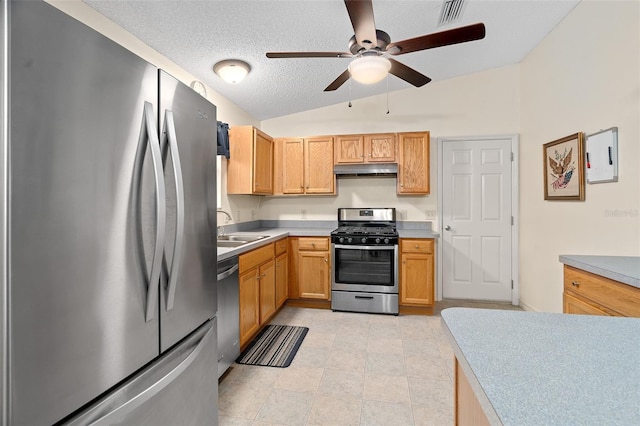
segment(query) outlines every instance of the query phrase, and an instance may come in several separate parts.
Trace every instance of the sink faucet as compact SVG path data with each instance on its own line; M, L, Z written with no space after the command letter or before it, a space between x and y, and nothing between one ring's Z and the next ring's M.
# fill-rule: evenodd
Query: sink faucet
M224 225L221 225L217 226L217 236L221 236L224 235ZM227 212L221 209L220 209L216 211L218 212L216 213L222 213L226 215L228 219L227 222L233 220L232 216Z

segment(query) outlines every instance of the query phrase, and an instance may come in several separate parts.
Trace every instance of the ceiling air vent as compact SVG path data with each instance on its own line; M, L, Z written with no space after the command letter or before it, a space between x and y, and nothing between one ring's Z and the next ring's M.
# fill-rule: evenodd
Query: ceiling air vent
M438 26L449 24L457 21L461 19L464 9L466 5L466 0L443 0L441 11L438 23Z

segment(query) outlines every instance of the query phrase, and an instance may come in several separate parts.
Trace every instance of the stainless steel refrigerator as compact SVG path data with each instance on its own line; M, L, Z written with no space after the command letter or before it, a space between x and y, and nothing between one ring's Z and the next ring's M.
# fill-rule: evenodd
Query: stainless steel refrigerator
M217 425L217 396L215 195L216 107L177 80L71 17L40 1L3 2L2 169L1 288L2 425L94 424Z

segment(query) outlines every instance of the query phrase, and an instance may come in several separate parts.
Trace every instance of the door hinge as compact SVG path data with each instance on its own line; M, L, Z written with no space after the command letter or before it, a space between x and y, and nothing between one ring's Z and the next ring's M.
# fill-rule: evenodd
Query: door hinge
M514 223L514 218L515 217L511 216L511 224L513 227Z
M513 163L514 159L514 154L515 153L511 152L511 160Z
M514 282L515 281L511 280L511 287L512 291L514 287Z

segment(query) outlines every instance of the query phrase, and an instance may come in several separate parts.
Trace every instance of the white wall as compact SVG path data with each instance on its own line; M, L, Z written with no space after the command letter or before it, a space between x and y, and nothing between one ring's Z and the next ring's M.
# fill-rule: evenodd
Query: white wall
M386 94L353 101L352 109L345 104L340 104L263 121L260 128L273 137L386 132L431 131L431 194L427 196L396 196L396 179L385 178L338 179L338 197L269 197L262 201L259 212L261 219L300 219L302 209L308 210L308 219L335 220L337 207L359 206L366 207L381 206L407 210L407 220L414 221L433 220L437 207L437 188L436 181L437 147L436 138L440 136L518 133L520 125L519 67L515 65L476 74L428 84L419 89L413 88L389 94L390 114L386 115Z
M521 64L522 123L521 144L521 301L533 310L562 312L562 266L557 259L560 254L620 255L640 256L640 1L583 1L574 10ZM592 133L613 126L619 127L619 182L587 185L585 202L544 201L542 144L579 132Z

